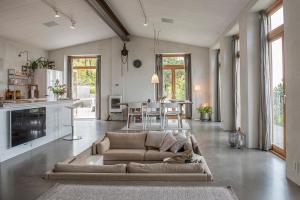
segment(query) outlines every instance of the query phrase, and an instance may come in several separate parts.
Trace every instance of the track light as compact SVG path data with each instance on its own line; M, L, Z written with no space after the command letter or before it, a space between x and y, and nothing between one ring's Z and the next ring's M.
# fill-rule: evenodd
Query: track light
M75 21L71 20L71 24L70 28L73 29L75 29L75 23L76 25Z
M148 26L147 20L145 20L144 25L145 27Z
M60 16L58 11L56 9L55 11L55 16L53 17L57 18L61 17Z

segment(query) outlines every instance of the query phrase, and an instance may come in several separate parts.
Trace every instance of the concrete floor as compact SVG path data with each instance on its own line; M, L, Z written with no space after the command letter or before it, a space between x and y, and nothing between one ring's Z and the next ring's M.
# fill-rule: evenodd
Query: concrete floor
M236 193L240 200L292 200L300 199L300 187L285 178L285 162L271 153L254 150L242 150L232 149L227 145L228 133L222 131L217 123L202 123L198 121L191 121L192 131L196 136L200 144L202 152L206 159L215 179L214 183L210 183L209 185L219 185L224 186L231 185ZM79 153L90 146L92 142L98 138L103 136L106 130L118 130L124 126L125 122L102 122L84 120L80 121L76 121L76 132L83 136L83 139L72 143L64 140L58 140L4 162L0 164L0 200L33 200L46 191L56 183L40 179L44 172L52 168L57 161L61 161L71 156ZM92 183L90 184L137 185L208 185L199 182L182 183L164 182L107 182L103 183Z

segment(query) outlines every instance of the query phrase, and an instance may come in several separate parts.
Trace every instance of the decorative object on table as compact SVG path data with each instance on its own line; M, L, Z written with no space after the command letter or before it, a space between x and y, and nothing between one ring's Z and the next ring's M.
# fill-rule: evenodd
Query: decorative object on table
M57 79L54 85L55 86L49 86L48 89L53 92L55 100L57 100L61 98L63 94L64 95L66 92L67 88L65 84L60 84L60 81Z
M129 71L128 64L128 54L129 52L126 47L126 43L124 43L123 48L121 51L121 61L124 66L126 64L127 71ZM123 68L121 65L121 74L123 77Z
M141 60L137 59L133 61L133 65L135 68L139 68L143 65L142 64Z
M212 107L207 105L208 104L204 104L202 105L198 108L197 109L197 110L200 114L200 119L203 121L209 121L211 117L212 109Z
M244 147L245 143L245 136L241 131L239 127L238 130L234 132L231 132L229 135L229 143L232 148L236 148L241 149Z

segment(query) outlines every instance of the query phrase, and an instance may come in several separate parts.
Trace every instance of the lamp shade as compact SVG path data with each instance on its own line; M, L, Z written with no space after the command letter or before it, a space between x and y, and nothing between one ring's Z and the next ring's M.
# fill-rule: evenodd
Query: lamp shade
M155 73L154 73L151 78L151 83L154 84L158 84L159 82L159 78L157 74Z

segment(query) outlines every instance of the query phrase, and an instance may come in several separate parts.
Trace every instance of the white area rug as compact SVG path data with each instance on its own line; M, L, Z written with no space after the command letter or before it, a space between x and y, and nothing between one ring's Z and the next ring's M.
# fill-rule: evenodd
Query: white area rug
M189 130L191 129L189 123L188 124L187 120L183 120L182 125L183 123L183 128L178 128L178 121L176 120L169 120L168 123L168 128L166 125L165 130ZM124 126L121 130L143 130L143 126L142 123L131 123L129 128L126 127L128 126ZM157 131L162 130L162 129L159 122L157 121L151 123L151 127L149 124L146 130Z
M61 184L57 184L37 199L40 200L238 200L235 194L230 189L223 187L213 187L209 186L205 187L195 187L190 186L186 187L176 186L171 187L171 186L162 187L156 186L112 186L90 185L81 185Z

